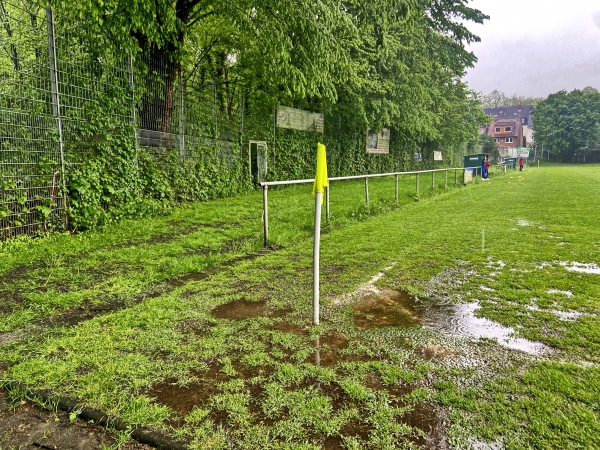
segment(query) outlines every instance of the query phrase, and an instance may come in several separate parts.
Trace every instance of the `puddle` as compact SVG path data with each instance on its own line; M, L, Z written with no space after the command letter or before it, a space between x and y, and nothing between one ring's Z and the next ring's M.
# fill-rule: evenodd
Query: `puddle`
M360 329L374 328L390 326L411 325L419 325L421 322L417 309L417 302L414 298L403 292L387 289L383 289L380 294L370 294L363 298L352 306L357 312L354 316L354 322L356 327Z
M249 301L244 299L224 304L223 304L213 309L212 313L213 317L217 318L239 320L254 317L267 316L268 312L267 301Z
M514 329L509 327L505 327L489 319L475 316L475 311L480 308L479 303L456 304L449 302L430 300L423 302L419 301L403 292L384 289L381 295L369 295L355 304L354 308L357 312L354 317L355 325L361 329L391 326L427 326L450 336L462 337L495 339L499 344L509 348L532 354L541 354L552 350L544 344L521 338L512 337Z
M570 291L564 291L552 289L550 289L546 292L549 294L559 294L564 295L568 297L572 297L575 295Z
M597 264L593 263L585 264L587 263L571 262L560 262L560 265L564 267L569 271L591 274L600 274L600 268Z
M529 310L534 311L551 313L561 320L566 321L575 321L584 314L580 312L574 311L563 311L552 309L543 309L538 307L534 305L530 305L526 307Z
M447 416L440 406L428 403L421 403L414 406L412 409L402 416L402 421L415 428L422 430L426 436L416 436L410 440L425 449L436 450L445 450L450 448L445 430L449 423Z
M317 337L314 344L315 350L313 357L311 358L315 365L331 367L342 361L351 361L356 360L359 358L340 355L338 351L347 348L349 345L349 340L343 333L333 331L331 332L327 332Z

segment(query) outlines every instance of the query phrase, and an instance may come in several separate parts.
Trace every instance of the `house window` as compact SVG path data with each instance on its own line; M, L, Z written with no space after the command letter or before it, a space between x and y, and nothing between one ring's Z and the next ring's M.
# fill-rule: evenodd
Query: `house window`
M511 132L512 130L512 128L510 127L505 127L505 132Z
M501 128L500 127L496 127L495 130L496 133L500 133L501 132Z
M497 144L500 140L501 139L496 138L494 140Z
M513 142L513 138L511 137L507 137L505 141L507 143L511 143Z

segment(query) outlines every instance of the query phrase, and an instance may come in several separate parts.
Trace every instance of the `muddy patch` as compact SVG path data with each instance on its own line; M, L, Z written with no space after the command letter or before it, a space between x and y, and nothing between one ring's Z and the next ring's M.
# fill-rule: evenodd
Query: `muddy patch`
M499 344L509 348L532 354L543 354L548 353L552 350L544 344L521 338L514 337L515 332L513 328L503 326L489 319L476 316L476 312L480 307L477 302L465 304L457 304L441 300L429 299L425 301L420 301L404 292L387 289L383 289L380 294L371 294L358 301L353 307L357 312L354 316L354 322L357 328L362 329L395 326L424 326L432 328L446 335L458 337L467 337L477 339L485 338L496 340ZM424 356L428 356L428 351L424 350Z
M241 320L248 318L254 317L267 316L269 311L266 301L250 301L243 299L221 305L212 310L213 317L222 319Z
M317 337L314 343L315 350L312 359L315 365L321 366L334 367L338 362L354 360L353 358L339 353L342 350L348 348L349 344L349 341L345 334L339 332L331 331L332 332L327 332Z
M169 407L173 412L173 416L170 423L175 426L182 426L184 423L183 419L197 406L207 406L211 398L221 392L219 384L232 378L227 375L216 365L211 365L206 373L195 375L199 377L200 381L184 385L178 384L176 379L168 379L147 391L146 395L154 398L157 402Z
M450 448L447 435L445 431L449 424L449 420L445 411L440 407L434 404L428 403L419 403L402 416L402 421L414 428L421 430L424 435L411 436L410 440L425 449L438 450L445 450Z
M388 289L383 289L380 294L371 294L358 301L353 307L357 312L354 316L354 320L355 326L359 329L375 328L391 326L414 325L419 325L421 320L417 310L417 305L415 299L407 294L400 291L395 291Z
M151 450L150 446L131 441L124 443L119 443L116 435L110 432L104 427L79 420L71 421L68 413L61 411L54 412L43 410L26 401L22 401L15 405L11 403L4 392L0 390L0 449L28 449L99 450L118 447L123 450Z

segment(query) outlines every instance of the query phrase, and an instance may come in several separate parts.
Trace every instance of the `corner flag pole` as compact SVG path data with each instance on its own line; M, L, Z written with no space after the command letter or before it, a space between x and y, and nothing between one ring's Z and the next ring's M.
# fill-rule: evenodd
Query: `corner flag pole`
M328 186L328 182L326 158L326 148L322 143L317 143L317 157L316 174L313 189L313 193L315 197L314 241L313 262L313 324L318 326L319 320L320 279L319 277L320 269L320 243L321 213L324 188Z

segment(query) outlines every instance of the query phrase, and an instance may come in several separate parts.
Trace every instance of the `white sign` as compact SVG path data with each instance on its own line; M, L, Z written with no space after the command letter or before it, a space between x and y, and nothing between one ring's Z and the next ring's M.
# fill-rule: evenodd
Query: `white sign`
M464 172L464 184L466 184L473 181L473 170L471 169L465 169Z
M367 153L378 154L389 154L390 130L384 127L378 134L370 130L367 130L367 139L366 141Z
M292 129L322 133L324 132L324 118L323 114L302 110L278 105L276 123L278 127Z
M442 156L442 152L440 151L434 151L433 153L434 157L434 161L441 161L443 160Z

